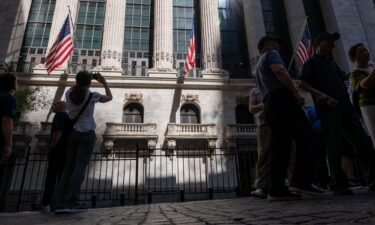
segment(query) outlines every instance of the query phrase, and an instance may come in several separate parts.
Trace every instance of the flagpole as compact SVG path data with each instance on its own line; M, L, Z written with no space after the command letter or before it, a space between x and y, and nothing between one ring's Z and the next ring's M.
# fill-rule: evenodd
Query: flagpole
M71 5L66 6L68 7L68 12L71 24L72 24L72 30L71 28L73 42L76 46L78 49L79 47L78 42L77 42L75 34L75 24L73 22L70 6ZM68 62L68 66L69 68L69 63L71 63L72 59L72 55L70 55ZM73 52L72 52L74 56L74 50L77 48L74 48Z
M303 26L302 26L298 41L296 44L293 54L293 55L288 67L288 70L289 72L294 61L294 59L298 50L298 47L301 41L302 37L304 33L305 27L308 23L308 16L306 16L305 19Z

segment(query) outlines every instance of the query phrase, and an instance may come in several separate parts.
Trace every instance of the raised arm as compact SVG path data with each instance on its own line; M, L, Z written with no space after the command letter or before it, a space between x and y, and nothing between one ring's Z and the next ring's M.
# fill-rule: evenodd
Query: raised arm
M375 88L375 69L373 69L369 76L368 76L365 78L361 80L360 84L361 88L366 89L370 89Z
M104 103L111 101L113 98L111 91L105 79L102 75L98 73L97 76L98 77L97 81L101 83L101 85L102 83L105 89L105 95L102 96L99 100L99 102Z

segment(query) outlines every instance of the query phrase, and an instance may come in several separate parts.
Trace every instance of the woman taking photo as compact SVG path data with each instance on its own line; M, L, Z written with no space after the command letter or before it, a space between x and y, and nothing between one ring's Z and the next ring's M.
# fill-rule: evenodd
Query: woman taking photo
M57 207L54 213L73 213L85 211L88 209L87 208L79 204L79 197L80 187L83 180L86 168L90 160L90 157L95 145L96 137L95 131L96 127L94 119L94 112L95 104L99 102L103 104L112 100L112 94L104 77L98 73L96 74L92 74L86 71L81 71L76 76L76 85L69 89L65 95L67 106L67 110L69 117L72 121L72 129L70 134L66 156L66 161L64 169L57 193ZM105 95L95 92L91 92L90 89L92 79L96 80L104 86L105 90Z
M362 116L367 127L373 143L375 146L375 67L369 65L370 57L369 51L367 49L361 42L351 47L349 51L349 56L355 67L350 76L350 79L355 89L359 95L359 104Z

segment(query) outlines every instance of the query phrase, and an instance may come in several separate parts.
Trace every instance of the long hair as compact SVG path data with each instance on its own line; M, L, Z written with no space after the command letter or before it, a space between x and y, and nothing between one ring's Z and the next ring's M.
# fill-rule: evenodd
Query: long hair
M69 95L70 100L75 104L77 105L81 104L84 100L89 87L91 84L92 75L89 72L85 71L80 71L76 76L76 85L72 87L72 90L70 94Z

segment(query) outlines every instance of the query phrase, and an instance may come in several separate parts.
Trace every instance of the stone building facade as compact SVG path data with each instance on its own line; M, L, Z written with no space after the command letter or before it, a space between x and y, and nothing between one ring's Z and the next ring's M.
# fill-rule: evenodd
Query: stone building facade
M17 72L20 88L41 87L49 92L51 100L64 99L64 93L74 82L74 73L82 69L100 72L106 76L114 97L113 101L107 104L98 104L95 113L98 139L95 152L111 152L123 149L134 149L137 144L143 148L165 150L166 155L172 155L182 148L203 148L215 152L222 148L237 146L249 151L254 150L255 125L248 110L249 91L254 85L252 72L260 55L256 47L259 40L265 34L283 35L282 55L287 64L291 58L294 46L298 43L304 21L307 15L312 37L323 31L340 32L342 37L338 42L334 57L345 71L349 72L351 65L346 53L352 44L360 41L370 47L371 53L375 53L375 22L374 1L370 0L96 0L14 0L3 1L0 10L0 61L8 64ZM75 50L71 58L52 75L47 77L43 62L68 13L69 8L72 17ZM25 114L30 122L41 124L38 129L31 129L26 138L19 138L18 145L24 147L24 140L30 141L33 151L45 151L48 144L48 123L51 119L49 110ZM194 25L197 44L197 68L190 72L184 81L178 79L182 72L191 30ZM105 93L98 83L93 82L93 90Z

